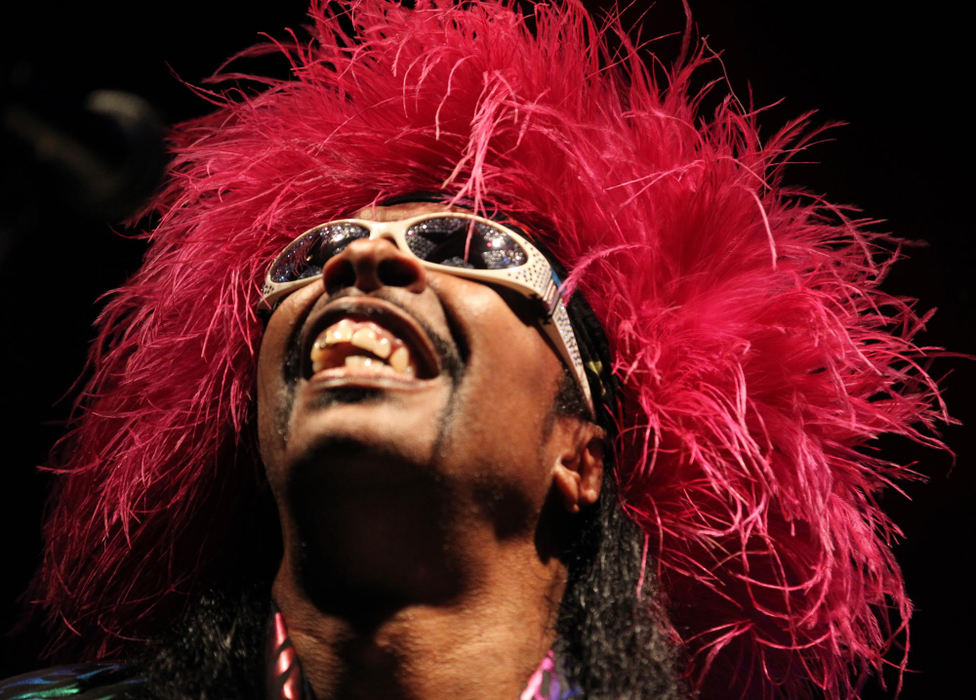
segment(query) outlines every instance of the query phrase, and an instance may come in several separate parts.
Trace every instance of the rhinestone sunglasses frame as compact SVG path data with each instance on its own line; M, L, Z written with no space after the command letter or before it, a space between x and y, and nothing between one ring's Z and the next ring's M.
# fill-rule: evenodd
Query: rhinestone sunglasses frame
M319 272L296 279L277 281L274 274L291 250L309 237L322 236L324 231L337 226L357 226L367 231L369 235L349 240L389 240L402 252L414 259L424 268L466 279L499 285L517 292L529 299L540 302L540 328L576 379L591 415L593 411L593 400L586 377L577 341L559 288L561 283L555 271L541 251L522 235L495 221L469 213L444 211L429 213L400 220L384 222L360 219L338 219L314 226L291 241L269 266L262 290L261 307L270 310L284 297L318 279L327 260L322 261ZM407 236L410 230L433 219L462 219L471 223L466 228L468 237L476 234L475 224L480 224L513 240L527 256L525 262L511 267L488 269L475 269L430 262L417 255L409 246Z

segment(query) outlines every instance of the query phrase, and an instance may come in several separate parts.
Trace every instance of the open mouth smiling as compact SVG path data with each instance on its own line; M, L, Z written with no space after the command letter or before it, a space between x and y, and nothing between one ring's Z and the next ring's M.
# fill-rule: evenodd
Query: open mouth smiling
M320 333L314 341L310 354L313 376L321 372L342 368L355 368L374 371L389 370L397 374L416 376L417 363L412 353L403 341L372 321L359 321L344 317Z
M407 381L433 379L441 372L436 351L427 335L414 320L392 305L381 300L356 298L339 300L325 308L320 316L307 325L303 334L302 351L303 376L310 380L358 380L374 378Z

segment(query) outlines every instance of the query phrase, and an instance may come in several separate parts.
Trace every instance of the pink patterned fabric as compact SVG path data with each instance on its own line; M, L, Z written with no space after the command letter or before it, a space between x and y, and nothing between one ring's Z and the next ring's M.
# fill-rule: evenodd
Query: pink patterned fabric
M280 611L276 610L273 613L268 644L268 655L266 672L268 700L313 700L312 695L305 682L298 657L287 631L284 619Z
M543 683L544 677L547 673L551 672L554 666L554 654L550 651L542 660L530 679L525 689L520 696L520 700L539 700L544 697L540 692Z

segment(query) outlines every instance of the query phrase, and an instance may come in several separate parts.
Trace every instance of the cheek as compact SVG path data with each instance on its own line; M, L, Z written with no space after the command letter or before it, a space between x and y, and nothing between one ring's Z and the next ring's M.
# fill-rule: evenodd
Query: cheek
M544 414L548 415L562 371L561 363L537 327L522 322L492 290L486 288L464 316L472 351L468 371L471 379L483 396L490 397L492 405L516 406L523 411L530 405L543 404Z
M562 373L562 364L536 327L524 324L491 289L478 284L477 289L463 296L463 309L459 303L455 313L465 331L471 351L457 399L454 426L459 437L469 447L479 447L486 459L518 465L537 458ZM492 468L505 468L497 463Z
M257 387L259 441L261 456L266 468L272 469L281 462L285 446L287 425L293 399L294 387L289 384L285 376L285 368L292 336L311 303L321 294L321 284L312 284L287 297L270 318L262 338L258 356Z

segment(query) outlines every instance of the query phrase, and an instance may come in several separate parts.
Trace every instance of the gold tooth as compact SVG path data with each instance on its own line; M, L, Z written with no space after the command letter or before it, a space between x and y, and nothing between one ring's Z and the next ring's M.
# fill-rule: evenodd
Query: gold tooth
M389 357L392 351L392 346L390 340L384 336L380 336L375 338L375 344L372 350L373 353L385 360Z
M344 363L346 367L370 367L376 364L382 364L371 358L358 355L350 355L345 358Z
M353 335L349 328L336 328L330 328L327 332L325 338L325 344L330 345L349 341Z
M393 351L389 358L389 365L396 371L402 373L411 373L407 371L412 368L409 367L409 352L406 347L400 347Z
M368 351L376 355L375 349L376 332L367 327L359 327L352 335L350 339L350 343L355 346Z
M326 353L325 353L324 349L316 345L311 352L312 368L313 373L316 373L325 368L324 358Z

